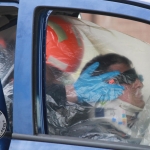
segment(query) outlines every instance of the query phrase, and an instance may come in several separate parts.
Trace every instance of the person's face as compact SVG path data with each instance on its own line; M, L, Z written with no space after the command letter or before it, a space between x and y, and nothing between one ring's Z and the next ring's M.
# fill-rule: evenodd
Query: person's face
M143 86L143 84L138 78L135 80L136 81L130 84L121 84L123 85L125 89L122 95L117 98L121 99L123 101L127 102L131 104L140 108L143 108L145 104L145 101L144 103L143 98L141 90ZM110 71L120 71L122 73L130 69L131 69L131 68L124 64L113 64L115 65L111 65L109 68Z

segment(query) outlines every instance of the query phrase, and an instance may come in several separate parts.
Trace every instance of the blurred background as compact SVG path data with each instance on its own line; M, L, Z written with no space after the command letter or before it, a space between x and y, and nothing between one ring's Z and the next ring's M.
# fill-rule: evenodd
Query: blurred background
M90 21L108 29L111 29L119 31L134 37L143 41L146 42L150 43L150 25L143 23L135 21L124 19L108 16L98 15L82 13L81 16L82 19Z

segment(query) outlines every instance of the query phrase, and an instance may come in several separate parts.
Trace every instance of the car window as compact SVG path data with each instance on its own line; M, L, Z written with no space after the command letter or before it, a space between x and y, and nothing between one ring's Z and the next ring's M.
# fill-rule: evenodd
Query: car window
M110 19L101 16L101 20L91 22L91 20L86 18L85 14L81 14L81 18L77 18L51 15L48 20L47 24L46 47L46 68L46 100L47 116L48 134L81 138L85 139L98 140L126 143L141 145L149 145L149 134L150 122L149 109L150 105L149 90L149 82L148 82L150 73L149 69L150 61L149 63L150 48L148 35L150 27L149 25L143 24L145 32L143 34L141 29L137 29L138 33L134 34L131 30L131 34L127 35L128 26L127 25L128 20L123 22L124 26L116 23L114 26L119 30L114 30L111 26L114 22Z
M16 31L16 25L12 25L11 22L13 20L16 19L16 16L10 16L10 18L8 19L5 15L1 15L0 20L1 20L0 27L0 75L1 81L3 88L6 104L7 108L8 116L10 127L11 129L12 127L12 110L13 92L13 84L14 74L13 76L14 68L14 61L15 49ZM12 19L12 20L8 20L10 19Z

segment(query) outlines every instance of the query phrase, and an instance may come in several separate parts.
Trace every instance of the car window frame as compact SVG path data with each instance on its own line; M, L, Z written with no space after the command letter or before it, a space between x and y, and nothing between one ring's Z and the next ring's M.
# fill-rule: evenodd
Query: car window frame
M62 142L62 137L60 136L49 135L52 136L48 138L48 137L46 134L45 137L51 141L51 137L54 141L55 137L57 137L56 141L58 142L58 141L63 143L65 144L69 144L73 143L71 144L75 143L73 144L77 145L75 144L80 145L79 142L79 140L83 142L80 142L85 146L89 145L87 146L97 147L96 144L97 146L96 142L92 141L91 143L88 139L87 141L85 140L81 140L77 138L69 137L69 140L68 137L63 136L63 138L68 139L67 142L64 140ZM126 144L128 145L120 143L106 142L105 144L99 143L100 146L101 144L100 148L107 148L122 149L141 149L146 148L146 149L150 147L148 146L144 146L138 145L134 146L131 144ZM43 55L44 61L41 60L42 63L44 63L43 65L45 64L45 60L44 56L46 55L45 52L45 45L41 51L43 51ZM46 106L45 101L45 100L44 101L44 102L41 106L42 108L45 104ZM45 116L43 116L43 120L46 120ZM41 133L40 132L39 135L40 137L41 135L42 134L43 137L44 135ZM43 80L45 76L45 73L44 75L43 73L44 77L42 77ZM47 15L45 19L46 21L47 19ZM41 110L43 109L44 111L44 108L39 109ZM45 99L45 98L44 96L42 99ZM112 146L107 146L110 144ZM46 30L42 31L45 32L45 31ZM40 77L42 75L41 73ZM48 13L50 14L49 11ZM45 89L44 92L45 94ZM42 70L44 70L43 68ZM40 91L39 92L40 94Z
M14 100L14 128L14 133L33 135L37 134L37 130L35 126L36 122L34 118L34 112L35 114L34 105L35 100L36 102L37 94L37 89L41 95L40 94L40 98L44 98L41 96L44 95L44 90L38 86L41 89L38 89L34 86L38 84L41 85L37 81L33 81L33 78L35 78L41 82L42 81L44 77L43 77L39 75L39 78L33 73L34 67L35 62L31 59L36 59L37 57L33 56L34 54L35 48L33 47L37 44L35 41L35 45L31 43L35 40L33 34L28 40L24 41L27 43L27 41L29 42L28 46L25 47L30 49L25 52L26 56L23 57L24 59L28 57L30 58L29 62L30 68L28 69L27 70L27 74L22 77L29 76L29 83L31 80L31 84L27 86L26 85L24 81L22 83L21 81L15 82L15 86L14 93L15 91ZM29 28L32 31L28 34L30 35L34 33L33 31L34 31L35 26L32 26L32 25L35 15L37 8L46 9L44 8L49 8L49 10L68 10L79 11L84 10L83 12L95 13L104 15L108 15L118 17L135 20L149 24L150 22L149 17L147 20L146 18L142 19L142 15L137 17L137 13L132 16L130 15L120 14L116 11L112 12L105 10L101 9L103 8L98 9L98 7L94 7L92 11L90 8L91 2L85 6L84 6L83 2L82 5L76 4L72 7L70 2L69 6L65 1L64 4L58 3L60 2L51 4L52 0L43 2L40 0L37 3L33 2L33 3L29 9L29 12L31 12L31 17L29 20ZM16 57L16 62L15 61L16 68L19 68L20 68L19 64L16 63L18 62L20 56L18 55L22 52L19 51L20 44L18 42L23 40L27 34L25 34L23 38L20 38L17 42L16 47L16 51L19 52ZM19 89L18 85L22 86L25 85L25 89L28 89L27 96L28 94L29 99L25 102L24 94L19 95L18 97L17 92L21 93L21 89ZM21 5L20 6L22 10L20 11L19 24L18 30L21 26L21 22L22 22L21 16L24 12L26 17L28 13L25 13L25 9L23 9L23 4L27 5L28 3L29 2L22 1ZM22 71L18 72L15 68L15 79L18 79L19 75L18 74ZM21 127L17 128L18 122L19 124L18 119L20 119L24 122L21 122ZM144 12L149 12L150 14L150 10L145 9L141 7L141 10L147 10ZM42 72L40 72L41 67L38 68L39 74L43 75L42 74ZM24 116L28 117L29 116L28 120L23 120ZM21 98L24 102L25 103L18 102ZM41 57L40 55L39 60L41 63ZM20 35L18 32L17 34L18 38ZM24 103L26 106L24 109L23 107ZM106 4L105 0L104 2L103 0L103 4ZM44 52L41 53L45 56ZM31 105L28 109L27 106ZM40 119L43 120L44 116ZM74 4L73 0L72 2L71 0L72 4ZM21 107L18 110L17 107ZM16 114L19 112L20 110L20 114ZM33 69L32 71L31 67L31 65ZM27 29L27 27L24 28ZM20 63L23 64L23 62ZM78 145L80 145L79 142ZM97 146L100 147L100 145ZM112 4L114 3L109 3ZM49 7L44 7L47 6ZM29 54L26 53L28 52Z

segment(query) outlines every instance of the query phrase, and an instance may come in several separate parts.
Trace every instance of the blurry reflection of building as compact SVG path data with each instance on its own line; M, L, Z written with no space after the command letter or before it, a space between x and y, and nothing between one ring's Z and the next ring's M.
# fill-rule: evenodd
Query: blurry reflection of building
M124 33L141 40L145 42L146 42L150 43L150 36L149 38L150 32L150 25L143 23L135 21L124 19L108 16L99 15L95 15L82 13L81 16L82 19L90 21L99 25L106 28L116 30Z

